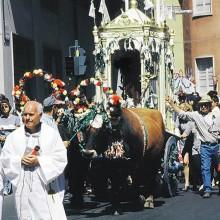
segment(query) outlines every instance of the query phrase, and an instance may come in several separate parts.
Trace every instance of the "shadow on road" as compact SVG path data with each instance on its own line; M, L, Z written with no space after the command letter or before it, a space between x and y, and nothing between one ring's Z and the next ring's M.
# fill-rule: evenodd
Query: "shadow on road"
M93 195L89 195L84 197L85 201L81 206L75 205L70 202L65 204L64 205L67 217L68 216L83 216L86 218L94 218L103 216L108 215L106 216L113 215L113 214L115 210L110 202L105 200L104 198L100 199L100 201L97 201ZM137 202L139 201L131 201L127 202L123 201L118 208L120 215L124 213L140 212L144 208ZM159 207L164 205L166 201L160 200L156 200L154 204L155 204L155 207Z

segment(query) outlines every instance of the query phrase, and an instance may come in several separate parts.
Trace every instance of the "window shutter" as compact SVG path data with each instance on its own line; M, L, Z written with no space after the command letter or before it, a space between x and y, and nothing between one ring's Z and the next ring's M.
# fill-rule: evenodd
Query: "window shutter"
M211 57L206 57L204 58L198 58L196 59L197 71L198 86L197 89L199 92L199 93L204 94L208 92L209 90L213 90L214 88L214 84L213 75L214 77L213 70L213 58Z
M199 16L211 15L212 13L212 7L211 0L193 0L193 15L194 17Z

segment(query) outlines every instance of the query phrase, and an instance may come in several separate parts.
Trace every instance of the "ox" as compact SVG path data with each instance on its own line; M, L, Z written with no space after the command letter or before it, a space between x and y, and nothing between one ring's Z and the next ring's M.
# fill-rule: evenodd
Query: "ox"
M91 176L92 182L97 190L105 185L102 178L97 177L106 174L106 178L110 178L113 198L112 204L116 211L114 214L117 214L118 204L117 197L122 181L119 179L125 179L129 176L132 181L132 187L138 191L139 186L143 186L144 190L144 195L139 195L145 208L154 208L153 198L155 191L155 186L156 176L161 163L161 159L163 155L165 142L165 129L161 113L159 111L145 108L133 108L129 109L123 108L118 112L117 107L116 110L117 114L110 114L109 120L110 118L111 129L103 127L99 130L90 128L89 133L92 133L94 137L92 142L90 137L88 138L86 148L91 152L91 147L96 150L99 156L93 159L91 165ZM126 151L125 155L120 158L112 158L100 157L100 155L104 155L109 146L110 142L116 142L117 141L123 141L124 151ZM72 181L80 181L79 176L85 176L84 171L87 171L88 160L83 157L74 161L72 157L71 162L75 164L70 167L77 167L78 172L74 172L78 174L72 177ZM95 168L102 166L103 173ZM79 193L79 189L75 189ZM79 172L79 166L81 169ZM81 165L78 164L80 161Z

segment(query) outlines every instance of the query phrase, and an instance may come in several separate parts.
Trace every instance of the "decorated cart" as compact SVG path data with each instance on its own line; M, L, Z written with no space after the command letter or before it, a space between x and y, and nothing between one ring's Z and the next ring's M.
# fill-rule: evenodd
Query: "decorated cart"
M163 160L164 172L164 178L168 185L168 189L171 196L175 194L176 183L175 178L177 170L173 169L175 163L178 156L178 151L177 147L178 137L171 135L174 131L173 113L166 107L165 96L175 96L175 89L179 90L179 84L184 81L174 73L173 41L174 35L169 29L165 22L160 23L156 22L151 12L149 16L138 9L137 0L130 0L130 7L126 10L121 12L119 16L108 22L103 21L100 27L94 26L93 32L95 48L94 52L96 64L95 68L97 77L101 79L118 94L119 94L128 102L132 100L132 107L137 107L157 109L161 112L166 125L167 135L165 151ZM103 100L103 94L99 87L96 90L96 101Z

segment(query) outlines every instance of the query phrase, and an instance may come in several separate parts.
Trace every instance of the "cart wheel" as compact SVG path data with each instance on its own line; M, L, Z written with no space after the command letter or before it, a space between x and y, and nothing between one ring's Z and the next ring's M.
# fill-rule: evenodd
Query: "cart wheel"
M165 146L164 158L163 165L163 176L164 184L167 189L164 191L167 191L168 196L170 196L171 197L176 195L177 188L178 186L178 182L176 177L176 173L172 172L170 172L170 167L172 166L173 162L177 160L178 155L177 146L177 141L176 137L172 136L168 138L168 139Z

